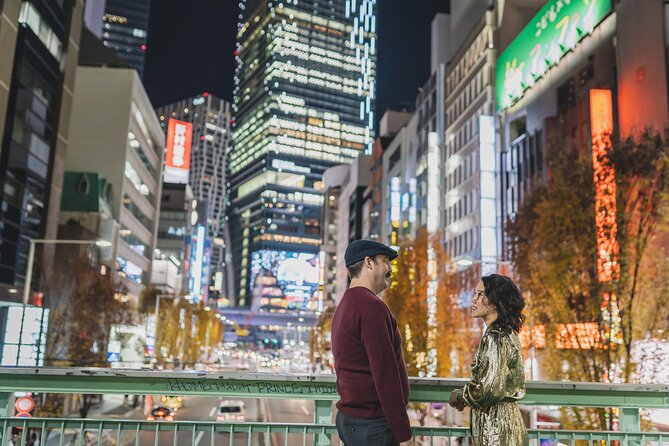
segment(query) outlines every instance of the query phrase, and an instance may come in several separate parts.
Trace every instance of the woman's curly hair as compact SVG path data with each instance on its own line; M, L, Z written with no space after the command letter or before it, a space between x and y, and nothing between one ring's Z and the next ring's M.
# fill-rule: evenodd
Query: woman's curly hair
M485 289L485 294L490 304L494 306L499 314L495 324L512 329L514 332L519 333L525 320L525 315L521 314L525 306L525 302L519 289L509 277L497 274L492 274L481 278Z

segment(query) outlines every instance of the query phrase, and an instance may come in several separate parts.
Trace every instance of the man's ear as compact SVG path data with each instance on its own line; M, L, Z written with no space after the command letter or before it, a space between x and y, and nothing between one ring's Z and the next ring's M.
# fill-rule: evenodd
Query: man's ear
M374 261L372 257L367 256L364 260L366 268L372 269L372 263L374 263ZM368 261L369 259L369 263Z

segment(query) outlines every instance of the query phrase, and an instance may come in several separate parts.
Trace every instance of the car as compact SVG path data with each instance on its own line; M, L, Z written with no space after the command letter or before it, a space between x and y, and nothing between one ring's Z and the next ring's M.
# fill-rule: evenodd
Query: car
M164 395L161 397L161 401L165 407L176 410L180 409L183 405L183 396L172 396Z
M164 406L158 406L154 408L149 416L147 416L147 421L173 421L174 419L175 410Z
M218 410L217 421L221 422L232 421L245 421L245 409L243 401L229 400L225 400L220 402Z

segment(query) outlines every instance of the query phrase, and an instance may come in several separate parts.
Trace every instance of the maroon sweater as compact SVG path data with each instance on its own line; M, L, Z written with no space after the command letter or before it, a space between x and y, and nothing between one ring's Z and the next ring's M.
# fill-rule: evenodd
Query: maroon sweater
M362 287L354 287L346 291L334 314L332 325L332 347L337 378L337 390L341 399L336 405L339 410L349 416L364 419L386 418L395 438L399 442L408 441L412 436L410 425L406 409L409 401L409 386L406 366L403 359L401 339L396 320L386 304L369 289Z

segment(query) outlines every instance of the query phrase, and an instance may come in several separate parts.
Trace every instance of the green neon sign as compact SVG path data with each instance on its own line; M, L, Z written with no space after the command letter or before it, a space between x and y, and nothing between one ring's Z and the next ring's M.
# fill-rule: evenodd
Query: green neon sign
M598 26L611 10L611 0L550 0L531 20L498 58L496 66L496 101L498 110L509 107L523 96L525 92L567 53Z

